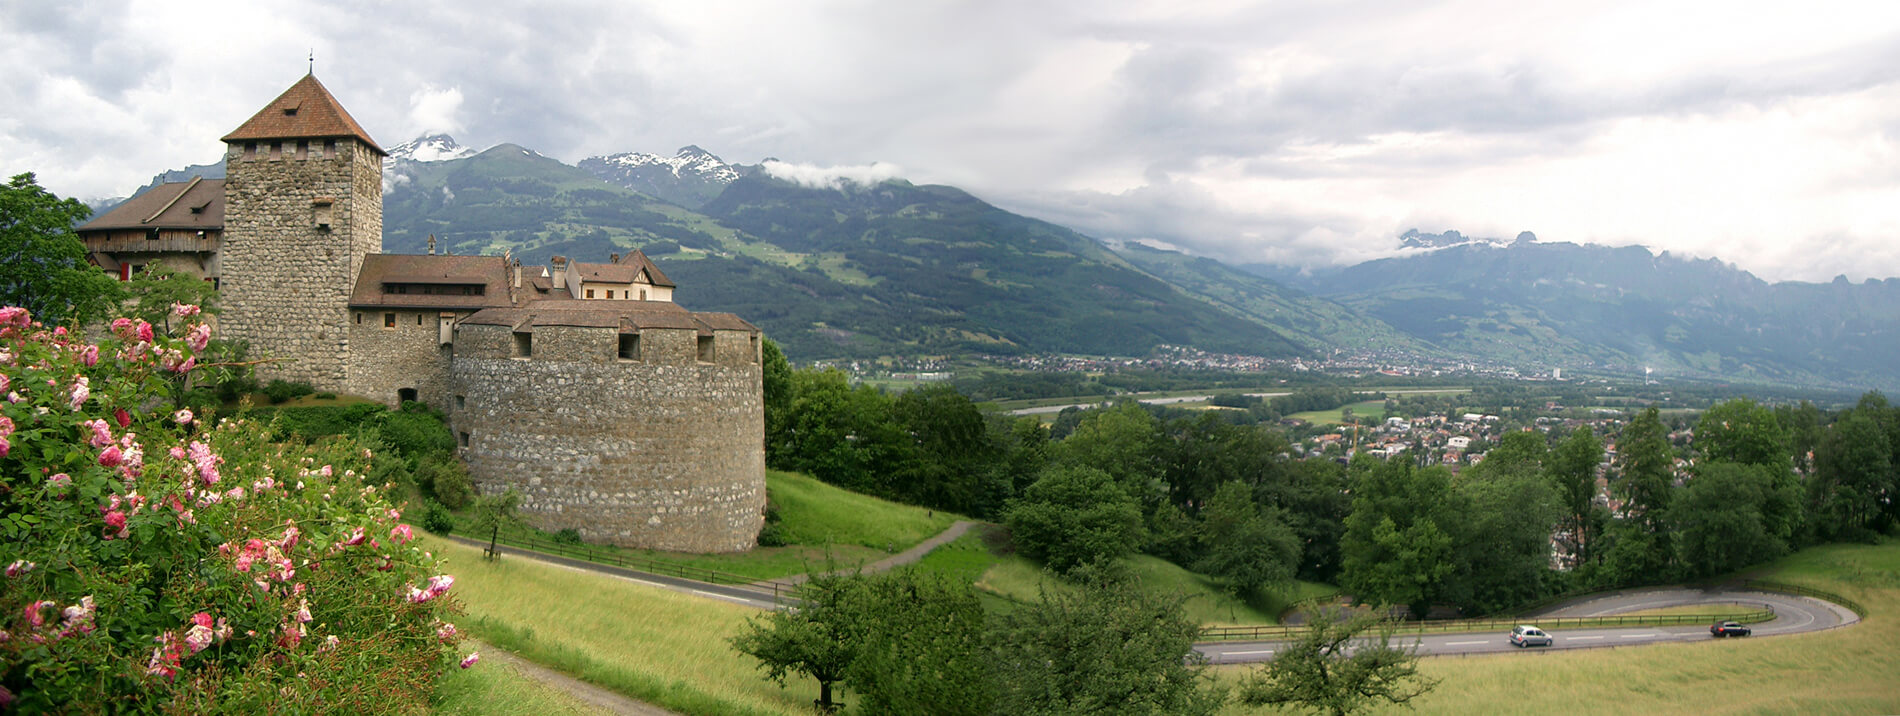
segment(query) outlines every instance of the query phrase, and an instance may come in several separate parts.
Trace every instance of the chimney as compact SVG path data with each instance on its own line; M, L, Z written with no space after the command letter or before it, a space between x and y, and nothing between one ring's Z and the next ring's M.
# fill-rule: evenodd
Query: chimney
M434 234L430 234L427 241L428 253L430 255L436 255L437 241Z
M616 253L610 253L610 263L615 264L620 263L620 254Z
M521 287L522 273L521 265L518 259L511 261L512 275L512 287L518 289Z

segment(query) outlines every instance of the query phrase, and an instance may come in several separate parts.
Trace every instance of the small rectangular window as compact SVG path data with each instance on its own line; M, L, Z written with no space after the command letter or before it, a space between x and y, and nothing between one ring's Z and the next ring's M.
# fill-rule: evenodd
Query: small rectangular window
M416 317L417 321L417 325L419 326L423 325L424 317L420 312Z
M362 322L362 313L357 311L354 315L355 323L360 325Z
M714 351L714 339L712 335L698 337L698 360L701 362L713 363L715 358Z
M595 298L593 289L585 289L585 293L584 297L587 299L591 299Z
M468 432L458 432L458 441L461 447L465 448L469 446L470 436Z
M396 314L392 312L384 314L384 328L393 328L396 324Z
M640 360L640 351L639 336L635 334L624 334L619 336L618 353L618 358L629 360Z
M606 291L606 299L614 299L614 290L610 289Z
M514 357L532 357L532 333L526 332L517 332L513 334L514 338Z
M460 410L465 409L465 396L459 394L454 396L454 401L455 409Z

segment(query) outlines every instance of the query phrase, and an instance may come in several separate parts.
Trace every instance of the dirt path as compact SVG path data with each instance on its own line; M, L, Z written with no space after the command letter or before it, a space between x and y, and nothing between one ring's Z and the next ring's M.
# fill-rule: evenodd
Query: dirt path
M580 680L481 642L470 639L470 645L479 645L486 667L506 666L529 678L570 696L584 705L605 713L639 716L673 716L675 713Z
M902 552L858 568L835 570L829 574L849 574L855 572L874 573L886 571L902 565L914 563L936 548L961 537L976 523L971 521L959 520L942 532ZM755 583L754 586L769 587L774 584L781 586L797 585L809 580L811 575L807 574L798 574Z

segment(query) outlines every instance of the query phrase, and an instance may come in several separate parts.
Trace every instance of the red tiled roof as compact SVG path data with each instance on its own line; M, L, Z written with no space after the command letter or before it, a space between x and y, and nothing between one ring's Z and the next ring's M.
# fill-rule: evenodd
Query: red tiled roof
M313 75L306 75L237 129L221 139L227 143L254 140L349 137L359 139L380 155L388 155L368 134Z
M350 299L351 307L473 309L511 305L509 286L512 276L503 257L494 256L370 254L365 257ZM462 295L415 293L384 293L385 284L479 284L483 286L482 295Z
M574 262L571 270L576 272L583 282L626 284L634 283L642 270L646 271L649 282L655 286L672 288L676 287L643 252L637 250L617 263L592 263Z
M209 230L222 228L224 208L224 180L195 177L191 181L162 184L129 199L76 229L80 232L125 229L188 229Z

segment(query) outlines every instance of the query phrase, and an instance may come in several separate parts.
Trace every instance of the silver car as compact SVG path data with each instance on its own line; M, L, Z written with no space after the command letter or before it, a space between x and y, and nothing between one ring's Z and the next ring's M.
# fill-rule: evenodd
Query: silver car
M1512 644L1520 648L1528 646L1550 646L1553 642L1552 637L1535 626L1519 625L1512 630L1509 639Z

